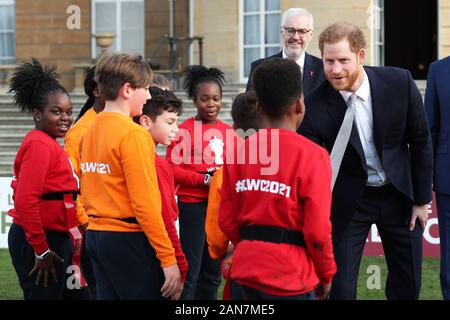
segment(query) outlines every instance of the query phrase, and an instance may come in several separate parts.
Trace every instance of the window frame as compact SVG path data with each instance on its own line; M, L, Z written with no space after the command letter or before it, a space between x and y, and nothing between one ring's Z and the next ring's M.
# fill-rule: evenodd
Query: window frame
M278 48L281 50L280 40L276 43L271 43L269 44L265 43L266 23L266 18L265 20L267 14L279 14L281 23L281 2L279 10L265 10L265 0L259 0L260 4L259 11L244 12L244 4L245 0L239 0L239 68L239 77L240 83L245 83L249 80L244 74L245 69L244 62L244 55L245 49L252 48L259 48L259 58L263 58L266 57L265 52L267 48ZM244 44L244 34L245 36L244 24L245 16L249 16L252 15L258 15L260 23L259 24L260 31L259 40L259 44L255 44L249 45ZM278 29L281 26L277 26Z
M13 24L12 29L0 29L0 33L3 34L9 34L9 33L13 35L13 41L12 45L13 51L13 56L0 56L2 61L3 60L7 60L8 59L12 60L11 64L14 64L16 56L15 55L15 0L0 0L0 6L7 6L12 5L13 9Z
M145 57L145 0L91 0L91 34L96 34L96 3L115 3L116 12L115 31L116 36L115 40L118 48L111 52L122 52L122 3L130 3L134 2L143 4L143 15L142 36L141 40L143 44L143 52L135 52ZM96 44L95 39L96 38L92 37L91 42L91 56L94 60L96 57Z
M385 57L384 26L384 0L373 0L372 9L373 20L372 33L372 60L374 66L384 66L385 62Z

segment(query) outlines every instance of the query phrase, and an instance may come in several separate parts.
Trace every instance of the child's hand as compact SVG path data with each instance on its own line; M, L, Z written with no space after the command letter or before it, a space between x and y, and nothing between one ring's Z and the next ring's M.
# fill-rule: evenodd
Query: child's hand
M318 286L315 290L316 299L321 300L323 300L328 299L329 293L331 289L331 281L329 284L321 285Z
M165 278L165 281L161 289L162 296L166 298L168 298L174 295L177 291L180 285L181 281L181 277L179 269L176 263L167 267L164 267L163 270Z

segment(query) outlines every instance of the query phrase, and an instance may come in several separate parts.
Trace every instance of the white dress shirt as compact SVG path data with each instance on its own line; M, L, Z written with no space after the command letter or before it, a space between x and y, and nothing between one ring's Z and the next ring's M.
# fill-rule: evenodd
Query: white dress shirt
M304 65L305 61L305 52L304 50L302 54L295 62L299 65L302 76L303 76ZM282 51L282 57L283 59L287 59L289 58L285 52L284 48Z
M380 186L388 183L386 172L384 170L375 146L373 135L373 118L372 103L369 79L364 70L364 79L361 85L354 93L356 94L357 98L355 101L355 122L364 153L366 162L368 169L368 176L367 185L372 186ZM340 91L340 93L346 102L353 93L353 92L345 91Z

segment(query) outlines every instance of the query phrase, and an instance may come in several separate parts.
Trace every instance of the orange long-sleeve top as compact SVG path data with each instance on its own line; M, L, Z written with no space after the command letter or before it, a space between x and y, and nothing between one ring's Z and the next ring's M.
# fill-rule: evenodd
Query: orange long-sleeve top
M64 148L70 159L75 173L81 180L80 157L80 144L85 134L87 129L90 127L97 115L96 111L92 107L71 127L67 133L64 138ZM85 225L88 221L88 216L84 207L84 203L82 193L77 198L77 219L79 225Z
M177 263L175 252L165 226L161 212L161 199L155 167L155 146L148 133L144 128L136 124L127 116L114 112L107 112L103 111L96 118L86 133L82 142L81 153L81 169L82 173L81 186L84 196L84 205L89 217L89 223L88 230L123 232L144 232L160 261L163 268ZM138 223L130 223L120 220L127 218L136 218Z
M205 229L207 238L208 250L212 259L218 259L222 258L226 255L228 246L229 240L224 234L220 228L218 222L218 216L220 205L220 198L221 194L220 191L222 184L223 176L222 174L223 170L222 168L215 172L214 177L210 186L208 197L208 203L206 217Z

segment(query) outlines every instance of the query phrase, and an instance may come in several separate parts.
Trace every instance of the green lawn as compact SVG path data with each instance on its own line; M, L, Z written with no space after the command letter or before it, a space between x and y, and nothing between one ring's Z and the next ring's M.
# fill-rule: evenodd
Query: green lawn
M19 285L17 276L13 267L11 263L9 252L7 249L0 249L0 300L14 300L23 299L22 291Z
M364 257L361 265L358 286L358 299L378 299L384 300L385 296L384 291L387 274L387 269L384 261L384 257ZM7 249L0 249L0 300L22 299L22 295L15 272L11 264L9 253ZM422 300L442 300L439 284L439 259L433 258L424 258L423 264L422 287L420 298ZM378 283L376 278L379 273L381 280ZM223 286L222 282L219 295L221 298L221 293ZM381 288L376 288L379 283Z

